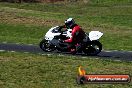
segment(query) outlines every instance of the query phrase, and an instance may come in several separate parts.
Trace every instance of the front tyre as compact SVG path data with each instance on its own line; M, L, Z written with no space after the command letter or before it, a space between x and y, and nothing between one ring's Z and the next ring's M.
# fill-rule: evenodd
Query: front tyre
M83 50L83 52L87 55L94 55L92 56L99 54L101 52L102 48L102 44L98 41L93 41L89 42Z
M55 47L51 45L50 45L48 40L43 39L40 43L39 45L42 50L48 52L54 51Z

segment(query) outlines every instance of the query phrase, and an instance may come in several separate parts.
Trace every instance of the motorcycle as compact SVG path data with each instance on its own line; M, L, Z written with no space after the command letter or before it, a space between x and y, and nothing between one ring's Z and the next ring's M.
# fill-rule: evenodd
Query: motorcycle
M39 45L42 50L47 52L51 52L57 50L57 51L66 52L70 52L69 49L63 47L68 46L61 42L61 40L63 40L68 39L72 37L71 35L72 29L68 29L64 31L61 30L60 26L56 26L49 29L49 30L44 37L44 38L40 43ZM80 53L88 55L96 55L100 53L102 49L102 45L99 41L99 40L103 34L102 32L96 31L92 31L89 33L85 33L85 38L83 39L83 43L82 41L77 47L76 45L76 52L73 54L77 53Z

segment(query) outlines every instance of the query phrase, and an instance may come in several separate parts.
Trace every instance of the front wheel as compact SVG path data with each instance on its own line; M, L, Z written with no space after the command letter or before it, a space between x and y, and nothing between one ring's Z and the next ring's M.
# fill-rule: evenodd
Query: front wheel
M102 44L98 41L92 41L90 42L84 47L83 52L88 55L96 55L100 53L102 49Z
M54 50L56 48L54 46L50 45L48 40L43 39L40 43L39 45L42 50L48 52L50 52Z

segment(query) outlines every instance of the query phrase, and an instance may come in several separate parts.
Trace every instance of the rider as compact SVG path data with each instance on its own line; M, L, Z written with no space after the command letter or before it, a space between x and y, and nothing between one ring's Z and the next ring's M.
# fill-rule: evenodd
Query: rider
M64 27L62 28L72 29L71 36L73 36L69 39L63 41L63 42L68 43L70 43L72 46L71 52L77 51L76 50L76 46L78 46L82 41L85 37L85 32L81 29L79 25L76 24L73 18L67 18L69 19L65 20L65 25L61 27Z

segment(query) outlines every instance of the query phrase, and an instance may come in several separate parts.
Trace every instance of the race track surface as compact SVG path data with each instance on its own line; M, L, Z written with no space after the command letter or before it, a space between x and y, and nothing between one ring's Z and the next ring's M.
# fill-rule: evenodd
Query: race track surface
M1 43L0 46L0 51L4 51L2 50L9 51L23 52L38 53L43 53L41 54L45 53L49 54L48 53L43 51L38 47L40 46L34 45L30 45L18 44L14 44L8 43L10 44L6 43L8 44L4 43ZM121 60L122 61L132 61L132 51L102 51L101 53L96 56L92 56L95 57L102 57L104 59ZM81 56L80 53L79 56ZM56 54L58 54L57 52Z

